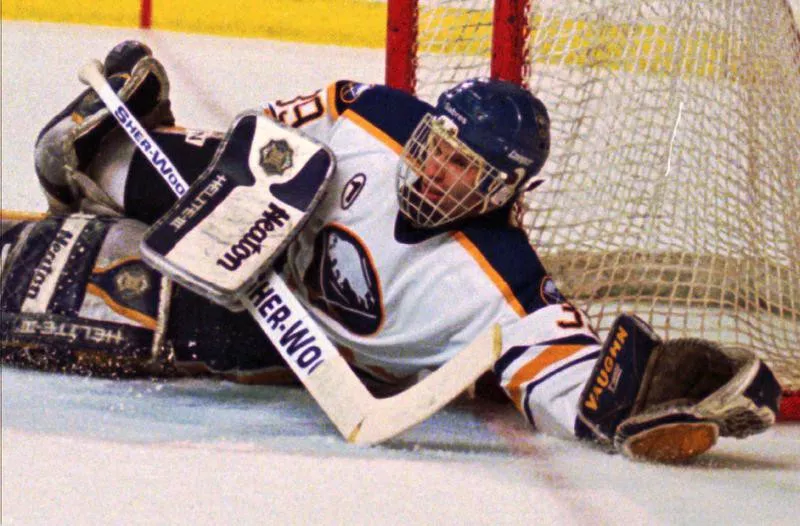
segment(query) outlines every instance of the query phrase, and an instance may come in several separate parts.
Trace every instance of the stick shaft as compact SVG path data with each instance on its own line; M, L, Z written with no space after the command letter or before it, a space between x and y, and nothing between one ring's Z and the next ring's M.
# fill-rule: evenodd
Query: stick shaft
M356 444L374 444L390 438L425 419L449 402L470 385L499 358L501 352L500 329L495 325L479 336L449 362L414 386L393 397L378 399L374 398L305 308L275 272L268 271L239 299L311 395L346 439ZM102 75L100 62L94 61L80 70L80 79L93 88L137 146L165 179L175 194L180 198L188 186L168 158L116 94Z
M319 398L335 396L331 388L337 383L326 379L324 393L314 378L315 371L329 371L325 376L330 377L332 369L340 376L346 367L350 377L338 379L349 386L348 393L355 394L348 401L368 405L374 399L340 356L338 350L314 321L299 301L275 272L267 272L240 300L286 362L345 437L351 436L353 426L358 425L365 409L357 406L350 407ZM83 67L79 74L80 80L92 87L138 148L164 179L178 198L184 194L188 185L166 155L115 93L102 74L100 62L95 60ZM333 368L325 363L336 364Z
M189 186L169 158L119 98L101 72L102 66L99 61L93 60L80 70L79 75L80 80L88 85L93 89L108 108L112 115L131 139L177 196L181 197Z

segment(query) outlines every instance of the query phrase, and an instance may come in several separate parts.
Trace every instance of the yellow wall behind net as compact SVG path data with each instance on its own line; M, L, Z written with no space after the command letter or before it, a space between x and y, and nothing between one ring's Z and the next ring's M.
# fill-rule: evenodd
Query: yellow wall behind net
M152 29L274 39L350 46L379 48L385 45L386 3L372 0L233 0L229 1L209 0L152 0ZM139 27L141 0L117 0L110 2L90 0L2 0L2 19L76 23L117 26Z
M140 0L116 0L112 2L106 2L86 0L1 0L2 19L10 19L95 24L136 27L139 23Z

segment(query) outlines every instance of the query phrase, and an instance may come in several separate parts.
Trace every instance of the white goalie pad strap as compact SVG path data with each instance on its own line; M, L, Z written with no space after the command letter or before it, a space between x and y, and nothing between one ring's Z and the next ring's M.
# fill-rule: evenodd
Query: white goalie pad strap
M157 316L157 323L153 334L152 353L152 363L164 365L172 363L173 357L168 350L166 342L166 332L169 321L169 315L172 299L173 288L171 280L162 275Z
M325 146L256 112L247 112L238 116L222 143L210 167L187 191L168 213L151 228L142 246L143 255L148 262L186 287L224 306L238 310L240 305L236 297L252 285L259 272L267 268L294 237L320 199L334 168L334 158Z

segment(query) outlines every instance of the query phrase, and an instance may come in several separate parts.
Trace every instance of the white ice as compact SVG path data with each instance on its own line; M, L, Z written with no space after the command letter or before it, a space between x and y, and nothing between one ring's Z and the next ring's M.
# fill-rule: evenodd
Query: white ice
M366 449L345 445L302 389L239 386L203 380L164 382L87 379L4 368L2 372L2 523L6 525L205 524L478 524L800 524L800 424L781 424L759 436L743 441L723 439L717 448L689 466L675 467L635 463L585 445L556 439L530 431L512 409L467 401L455 405L384 445ZM222 129L237 112L272 98L309 92L337 78L380 82L383 76L383 55L377 51L107 28L2 22L2 208L43 212L45 205L33 177L32 146L39 128L82 89L75 72L91 57L102 58L107 50L125 37L149 42L170 73L175 114L184 125Z

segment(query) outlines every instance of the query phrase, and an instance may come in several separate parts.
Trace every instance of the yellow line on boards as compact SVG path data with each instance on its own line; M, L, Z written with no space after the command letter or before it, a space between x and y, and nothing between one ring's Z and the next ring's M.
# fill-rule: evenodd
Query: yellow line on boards
M739 81L743 75L767 76L776 65L765 61L752 65L748 74L742 66L741 50L727 30L694 29L686 35L664 25L641 23L620 23L561 18L543 19L537 14L533 21L531 59L534 63L587 68L597 68L659 76L680 72L682 76ZM384 48L386 39L386 0L150 0L152 8L152 28L172 31L270 39L356 47ZM420 34L420 50L436 53L489 57L491 52L491 10L454 8L446 5L420 11L420 27L435 26L436 30ZM92 0L1 0L2 18L133 27L138 27L142 0L117 0L111 3Z
M386 2L371 0L241 0L231 1L207 0L152 0L152 29L293 41L359 47L381 48L385 46L386 22ZM54 0L2 0L2 19L7 20L23 20L77 23L96 25L139 27L141 0L118 0L114 2L99 2L95 0L72 0L65 2Z
M24 20L54 22L79 23L83 24L134 27L138 26L139 20L139 12L141 0L117 0L113 2L104 2L88 0L72 0L68 1L46 0L1 0L2 20Z

